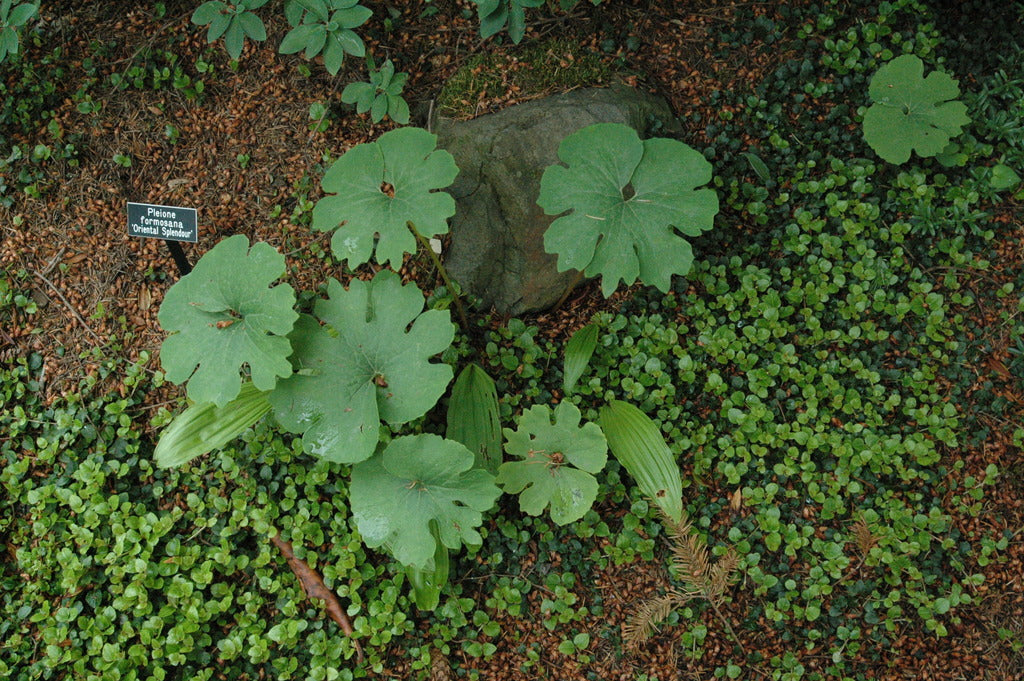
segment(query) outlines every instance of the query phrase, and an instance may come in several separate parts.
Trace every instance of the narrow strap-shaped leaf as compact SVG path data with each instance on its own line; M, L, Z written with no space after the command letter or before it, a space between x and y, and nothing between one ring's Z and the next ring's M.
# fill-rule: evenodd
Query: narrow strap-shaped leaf
M239 396L222 407L209 403L193 405L180 414L165 428L155 449L154 456L158 467L164 468L181 466L197 457L222 447L261 419L271 409L266 392L258 390L250 381L243 383Z
M508 20L508 33L514 44L519 44L522 40L525 34L525 13L524 8L518 3L514 2L510 5Z
M744 154L755 173L761 181L767 184L771 181L771 176L767 166L761 158L752 152L748 152Z
M682 487L680 470L657 425L645 414L636 407L623 401L614 400L600 411L600 424L613 454L619 462L637 482L642 492L655 503L674 521L679 522L682 517Z
M572 337L566 345L563 384L563 391L567 394L571 393L576 383L586 369L596 347L598 336L598 326L592 323L578 330Z
M384 62L379 71L379 87L386 90L391 80L395 73L394 63L389 59Z
M371 120L375 123L380 122L388 112L388 101L385 95L381 94L376 96L370 110Z
M460 374L453 388L447 415L446 437L461 443L474 453L475 459L474 467L483 469L495 474L502 461L502 436L497 393L495 383L483 369L474 364L469 364Z
M338 32L326 33L325 43L322 50L324 65L328 72L332 75L336 75L343 64L345 53L343 46L339 39Z
M14 29L8 26L0 31L0 63L9 54L17 54L18 50L18 38Z

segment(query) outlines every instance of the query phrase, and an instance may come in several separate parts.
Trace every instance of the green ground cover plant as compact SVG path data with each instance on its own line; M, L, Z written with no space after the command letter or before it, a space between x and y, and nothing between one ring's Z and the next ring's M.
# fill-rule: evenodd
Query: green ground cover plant
M255 11L267 3L267 0L241 0L229 4L218 0L208 0L195 9L191 21L198 26L207 26L207 41L211 43L223 37L226 50L232 58L237 60L241 55L246 38L258 42L266 41L266 29L262 20Z
M369 82L358 82L347 85L340 96L343 102L356 105L356 111L361 114L369 112L374 123L378 123L387 116L400 125L408 125L410 118L408 103L402 98L401 94L409 75L403 72L396 73L393 62L388 58L378 69L372 59L368 57L367 62L369 70Z
M282 41L279 50L282 54L293 54L301 51L307 60L322 54L324 66L331 75L337 75L347 54L358 57L365 56L365 46L362 40L352 29L362 26L372 15L372 10L360 4L355 0L292 0L285 5L286 16L292 28Z
M422 434L381 442L381 419L393 430L424 415L436 404L453 376L450 366L427 361L448 349L455 335L447 311L423 310L422 294L414 284L404 285L392 271L380 270L369 283L354 278L345 289L335 280L328 281L326 298L315 301L313 317L295 312L295 293L286 283L270 287L282 274L284 257L264 243L250 248L246 237L237 234L212 249L166 296L158 317L170 332L164 366L170 381L187 382L195 405L178 417L157 449L160 462L178 465L227 441L229 424L241 432L267 411L283 430L301 435L305 452L336 463L360 464L353 469L354 519L369 547L385 547L411 574L416 602L436 608L441 576L449 574L447 551L479 542L474 530L498 494L489 497L473 463L502 458L481 423L499 418L490 399L482 407L464 404L457 395L448 405L470 409L449 419L470 445ZM423 239L411 219L428 224L430 236L444 232L452 198L443 191L458 171L450 154L435 149L436 138L423 129L407 128L384 133L377 142L356 146L326 170L323 185L339 194L320 199L313 211L313 227L328 231L344 225L347 243L358 239L373 247L382 263L397 263ZM665 173L711 170L701 156L681 143L661 139L642 144L625 125L588 127L562 143L562 158L601 176L617 151L629 150L617 179L639 187L634 209L616 188L614 197L580 203L571 200L587 195L580 177L559 175L560 165L550 168L542 181L540 201L556 202L563 193L588 221L616 216L622 224L593 237L609 254L616 242L637 250L630 240L653 227L671 231L665 220L689 226L686 217L707 223L717 209L717 198L711 190L678 194L665 190ZM546 407L538 406L519 417L520 430L505 430L507 452L526 461L497 466L498 484L508 493L519 494L521 510L536 516L548 506L557 525L579 520L593 505L607 449L601 428L591 422L579 428L579 411L569 403L555 409L553 425ZM603 417L603 426L613 440L612 451L674 523L682 518L678 469L653 423L633 406L613 400ZM573 154L589 146L605 132L624 147L597 146L597 154ZM346 253L350 266L365 263L369 251L351 242ZM392 508L396 495L384 493L399 484L406 507ZM484 375L465 388L469 393L486 391ZM435 214L423 218L423 203L436 205ZM603 286L606 296L617 283L618 276ZM205 348L198 359L187 348ZM582 371L582 353L571 370Z
M12 0L4 0L0 5L0 63L8 56L17 54L19 47L19 37L18 30L30 20L37 12L37 5L30 3L22 3L14 5Z
M629 248L602 283L606 296L623 280L645 282L613 312L602 312L565 346L542 339L537 327L518 319L481 331L482 341L457 333L447 311L424 309L424 294L388 270L304 297L280 283L284 258L268 246L232 236L206 254L235 289L212 285L202 262L164 298L169 329L193 329L211 348L254 325L259 353L232 352L231 376L191 377L192 413L144 412L145 392L196 368L164 344L164 370L110 359L73 394L47 405L39 398L41 358L35 354L3 368L0 396L1 533L14 558L0 570L0 674L26 681L70 673L82 678L356 678L382 672L396 654L427 679L437 654L489 658L508 635L496 619L528 612L562 637L559 654L589 663L593 639L640 648L657 621L682 628L680 654L719 678L874 679L906 626L943 637L977 599L981 568L1007 548L1007 535L966 535L961 520L978 516L1000 470L967 477L959 448L982 433L966 397L998 413L998 397L970 375L984 338L971 317L980 296L964 274L990 271L994 205L1020 194L1024 133L1012 120L1020 107L1021 79L994 74L963 95L962 136L899 167L874 160L867 132L874 75L909 54L934 72L944 45L923 4L905 1L862 5L856 21L831 5L796 17L803 43L751 92L718 92L719 118L698 122L711 142L703 152L679 152L712 188L692 213L713 229L686 245L685 268L645 276L643 253ZM313 228L334 233L335 257L353 269L371 260L395 267L417 250L416 234L443 235L454 166L425 131L406 127L346 153L323 177L326 196L313 210ZM642 560L670 566L671 582L623 633L588 586L595 571ZM355 637L345 637L310 603L264 539L278 530L344 600ZM641 168L649 148L630 140L606 155L632 158L598 198L618 210L650 189ZM163 458L139 432L144 420L185 442L202 439L218 450L203 459ZM768 660L747 655L750 641L767 629L790 649ZM28 311L29 299L9 284L0 289L0 311ZM486 396L487 409L460 418L457 391ZM241 437L227 442L209 405L227 408ZM745 590L734 628L720 614L737 589ZM431 412L469 356L442 418ZM111 375L123 375L126 394L104 393L98 386ZM500 492L520 493L517 509L495 504ZM523 651L525 669L540 668L541 650ZM684 228L675 207L658 226ZM722 621L728 646L707 645ZM1006 312L1005 322L1020 341L1024 327ZM553 210L592 210L552 200ZM600 432L614 457L598 456ZM270 406L281 428L258 417ZM367 659L357 664L354 640L362 642ZM473 569L480 583L460 579Z

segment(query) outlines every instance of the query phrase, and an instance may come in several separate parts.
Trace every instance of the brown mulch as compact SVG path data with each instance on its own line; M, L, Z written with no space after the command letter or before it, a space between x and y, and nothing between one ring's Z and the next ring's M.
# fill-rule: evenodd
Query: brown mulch
M103 83L92 90L105 106L98 114L80 114L70 98L79 84L70 74L66 99L54 108L63 130L83 133L81 163L46 162L42 198L19 197L12 208L0 208L0 270L26 273L21 280L41 309L35 316L14 312L0 333L0 362L35 352L44 357L43 388L50 398L69 392L102 361L93 348L135 359L149 352L153 371L163 335L156 316L165 291L180 276L166 247L158 241L127 237L126 200L197 207L200 218L200 243L184 247L192 262L226 236L239 233L275 246L287 255L289 281L299 290L312 290L342 272L329 256L326 236L311 231L293 212L299 199L318 199L319 164L391 128L391 123L376 125L346 109L336 111L326 132L310 132L308 110L314 102L339 102L343 84L364 77L360 60L349 59L337 79L312 64L309 78L299 74L300 57L279 55L274 48L286 30L282 17L268 20L269 42L247 47L238 72L230 70L221 44L208 48L204 32L188 24L193 3L168 2L168 16L157 20L147 5L125 12L122 4L79 1L43 5L41 12L61 39L72 64L91 56L97 35L115 45L100 62L100 78L127 71L149 49L169 44L193 78L204 78L205 96L193 101L170 87L113 92ZM977 451L963 452L968 473L979 477L990 462L1006 472L1005 481L987 494L985 511L959 528L969 540L986 532L1018 529L1003 560L978 569L987 579L944 640L908 624L887 650L862 650L862 660L883 659L874 678L889 680L1024 679L1024 657L999 639L999 630L1021 633L1024 620L1024 463L1009 437L1024 418L1024 398L1009 380L998 387L1020 409L1013 422L994 424L990 441ZM710 612L704 615L709 632L703 658L690 661L679 648L680 627L667 627L635 655L625 656L602 642L602 632L619 632L625 614L640 599L666 585L661 565L640 563L603 570L592 585L604 595L606 616L573 624L594 640L593 662L583 665L556 651L563 634L542 627L537 593L530 596L529 618L495 615L504 632L518 632L518 641L501 640L491 660L435 658L436 679L455 667L480 669L482 678L512 681L539 678L633 680L640 671L661 679L705 679L734 649ZM753 47L717 58L708 27L732 20L739 5L770 14L775 4L705 0L697 2L612 2L601 10L614 26L627 27L640 39L639 52L607 54L609 62L628 57L632 69L649 74L638 82L666 97L677 111L700 109L706 121L718 113L705 105L706 93L757 81L780 58ZM439 14L421 19L426 2L413 0L397 5L396 31L384 31L377 14L364 35L374 56L392 56L411 77L405 93L414 110L427 109L443 83L470 56L495 45L479 40L473 6L467 2L434 2ZM576 290L562 309L530 319L546 337L564 340L599 311L617 309L629 292L604 300L592 284ZM739 631L744 647L768 658L803 646L785 642L766 624L755 632ZM725 613L737 627L756 600L741 584ZM583 42L597 45L594 11L586 1L579 3L574 21L592 34L577 36ZM1007 359L1005 338L977 380L1003 376ZM540 664L524 669L519 644L538 643L543 653ZM1008 261L1019 261L1024 230L1017 213L1017 236L1003 247ZM533 27L527 39L577 26L554 22ZM149 397L154 404L179 397L179 389L169 386ZM766 665L744 669L744 679L770 678L772 670ZM821 671L829 661L812 652L805 655L807 669ZM199 58L215 65L213 76L200 76L193 67ZM130 169L113 162L115 153L132 157ZM388 669L394 678L409 678L409 669ZM177 143L166 137L167 125L180 131ZM515 97L505 97L492 108L516 103ZM41 58L47 48L30 48L33 58ZM249 155L246 169L236 158Z

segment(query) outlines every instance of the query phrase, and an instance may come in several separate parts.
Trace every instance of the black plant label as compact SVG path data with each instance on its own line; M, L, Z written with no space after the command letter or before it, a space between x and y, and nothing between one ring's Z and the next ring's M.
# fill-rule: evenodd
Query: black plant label
M128 232L130 236L196 243L198 234L197 219L197 209L191 208L165 206L127 202Z

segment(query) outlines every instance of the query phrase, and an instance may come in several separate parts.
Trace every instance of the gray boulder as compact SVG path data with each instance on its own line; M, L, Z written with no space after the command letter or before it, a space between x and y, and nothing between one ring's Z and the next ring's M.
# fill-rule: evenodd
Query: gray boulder
M482 299L485 308L493 307L501 314L515 315L543 310L555 304L575 279L576 271L557 272L557 258L544 252L543 234L555 217L546 215L536 203L543 171L558 162L557 149L562 139L581 128L597 123L621 123L632 127L644 138L648 129L658 127L657 136L670 136L679 132L678 123L663 99L619 84L610 88L581 89L524 103L468 121L458 121L435 117L430 126L439 137L439 147L452 153L461 172L449 191L456 200L457 212L451 220L451 245L444 258L449 272L469 293Z

